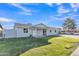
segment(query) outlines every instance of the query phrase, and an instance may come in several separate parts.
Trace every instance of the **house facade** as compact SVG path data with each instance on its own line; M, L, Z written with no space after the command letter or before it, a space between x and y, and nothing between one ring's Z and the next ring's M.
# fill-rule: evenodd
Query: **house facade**
M3 28L1 24L0 25L0 38L4 37L3 36Z
M41 37L53 35L59 35L59 29L58 28L50 27L47 26L41 23L36 25L29 24L25 24L15 23L14 28L9 30L5 30L3 31L4 37L4 38L8 38L21 37L31 37L29 36L36 37Z

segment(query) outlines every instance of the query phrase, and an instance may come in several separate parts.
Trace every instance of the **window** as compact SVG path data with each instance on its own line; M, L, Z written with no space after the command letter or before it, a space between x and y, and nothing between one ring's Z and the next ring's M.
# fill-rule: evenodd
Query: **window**
M25 28L23 29L24 33L28 33L28 28Z
M46 29L43 29L43 35L46 35Z
M55 31L56 33L56 30Z
M52 32L51 29L50 32Z

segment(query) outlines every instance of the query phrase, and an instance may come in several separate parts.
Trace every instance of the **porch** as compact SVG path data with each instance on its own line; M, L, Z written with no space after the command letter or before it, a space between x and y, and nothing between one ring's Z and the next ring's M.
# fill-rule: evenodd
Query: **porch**
M33 28L32 35L34 37L40 37L47 36L47 29L39 28L35 28L34 30Z

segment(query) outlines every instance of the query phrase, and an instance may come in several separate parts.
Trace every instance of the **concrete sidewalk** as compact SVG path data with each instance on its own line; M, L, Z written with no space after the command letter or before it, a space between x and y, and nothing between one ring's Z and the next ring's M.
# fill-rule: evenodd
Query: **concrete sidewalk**
M75 51L72 52L71 56L79 56L79 48L78 46L75 50ZM79 38L79 35L62 35L60 36L67 37L78 38Z
M61 35L59 36L70 37L75 38L79 38L79 35Z
M73 56L79 56L79 47L70 55Z

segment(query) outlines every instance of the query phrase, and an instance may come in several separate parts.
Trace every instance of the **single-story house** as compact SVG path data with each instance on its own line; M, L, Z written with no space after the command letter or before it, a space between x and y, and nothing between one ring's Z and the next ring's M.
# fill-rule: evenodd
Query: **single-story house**
M9 38L20 37L31 37L29 36L36 37L40 37L54 35L59 35L59 29L58 28L50 27L47 26L41 23L36 25L28 24L15 23L13 29L4 29L3 34L4 39L5 38Z

